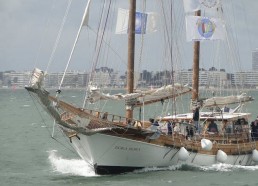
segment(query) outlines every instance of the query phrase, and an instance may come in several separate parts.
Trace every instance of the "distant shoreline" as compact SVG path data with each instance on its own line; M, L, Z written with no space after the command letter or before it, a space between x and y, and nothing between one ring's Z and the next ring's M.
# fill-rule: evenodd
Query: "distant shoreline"
M238 90L242 92L245 92L242 90L249 91L258 91L258 89L254 88L246 88L242 89L232 88L225 88L221 89L222 88L218 89L219 90L226 91L234 91ZM16 88L10 87L0 87L0 90L20 90L24 89L25 91L25 88L23 87L14 87ZM63 87L62 90L84 90L87 88L83 87L72 87L74 88ZM101 89L108 90L119 90L126 91L126 88L103 88ZM206 91L204 90L208 91L206 90L213 91L217 91L217 90L216 88L208 89L200 88L200 91ZM52 87L48 88L44 88L47 90L56 90L59 88L57 87ZM148 90L148 88L144 87L143 88L139 88L139 89L144 90Z
M14 87L16 88L10 87L0 87L0 90L20 90L24 89L25 91L25 87ZM69 88L63 87L65 88L60 89L63 90L83 90L87 89L85 87ZM105 90L111 90L109 89L114 90L124 90L125 92L126 88L102 88ZM57 87L53 87L49 88L44 88L47 90L56 90L59 88Z

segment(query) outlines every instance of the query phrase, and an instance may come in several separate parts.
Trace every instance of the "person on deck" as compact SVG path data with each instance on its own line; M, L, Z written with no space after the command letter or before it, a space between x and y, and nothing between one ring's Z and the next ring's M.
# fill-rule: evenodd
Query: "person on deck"
M211 122L208 127L208 132L218 133L218 129L217 124L213 121L215 120L211 120Z
M251 123L251 133L252 139L256 141L257 139L258 141L258 124L257 126L258 122L258 117L256 120Z
M132 126L132 122L131 119L127 119L126 122L127 127L131 127Z
M149 121L151 124L152 126L154 123L154 119L152 118L150 118Z
M180 134L179 133L181 130L179 124L180 123L176 123L174 128L173 130L176 134Z
M169 121L167 121L167 135L172 135L172 123Z
M193 126L186 126L186 133L187 131L186 135L186 139L191 139L194 135L194 131Z
M108 114L109 113L105 112L102 117L103 120L107 120L108 118Z
M158 121L153 119L154 118L150 118L149 120L151 124L150 130L151 129L152 131L156 131L157 130L159 125Z
M156 121L152 124L155 126L159 126L158 120L154 120Z
M199 109L200 108L196 107L193 113L193 117L194 125L196 129L197 133L200 133L199 118Z

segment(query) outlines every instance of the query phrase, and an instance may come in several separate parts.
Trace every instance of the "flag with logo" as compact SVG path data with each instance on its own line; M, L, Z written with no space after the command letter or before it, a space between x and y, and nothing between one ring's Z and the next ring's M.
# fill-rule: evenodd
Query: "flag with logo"
M220 19L210 18L206 17L194 16L186 16L186 31L187 41L192 41L211 40L224 40L226 33L225 26L222 20Z
M157 31L157 27L156 22L157 18L157 14L152 12L148 13L136 12L135 17L135 33L138 34L145 34ZM128 32L129 11L129 10L119 8L118 11L117 21L116 28L116 34L127 34Z

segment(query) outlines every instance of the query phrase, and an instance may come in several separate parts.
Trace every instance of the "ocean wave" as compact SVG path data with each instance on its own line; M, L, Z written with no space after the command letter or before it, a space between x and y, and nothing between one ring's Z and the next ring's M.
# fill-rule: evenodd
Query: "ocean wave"
M248 171L256 171L258 170L258 166L248 166L234 165L219 163L221 164L216 164L209 166L201 166L185 164L181 164L165 167L152 167L144 168L139 170L133 171L136 173L148 172L157 171L191 171L210 172L229 172Z
M53 171L56 172L63 174L78 176L82 176L87 177L97 176L95 173L93 168L87 163L83 160L79 159L65 159L60 156L56 150L52 150L47 152L50 154L48 158L52 166Z

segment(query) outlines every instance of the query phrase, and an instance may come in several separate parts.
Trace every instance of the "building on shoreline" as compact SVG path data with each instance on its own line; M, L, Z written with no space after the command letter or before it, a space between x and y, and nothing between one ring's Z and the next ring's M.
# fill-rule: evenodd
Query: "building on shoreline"
M71 88L84 87L86 86L89 78L89 74L85 72L71 71L68 72L67 71L63 81L62 86L63 87ZM63 73L51 73L45 76L45 86L48 87L58 87L60 84L63 77Z
M257 88L258 84L258 71L244 71L232 73L228 73L223 69L217 69L213 67L207 70L200 68L200 76L199 83L200 87L211 87L230 88L234 87L251 88ZM119 72L109 68L105 67L100 68L95 70L91 77L88 72L71 71L67 72L62 83L62 87L71 88L79 88L86 87L90 81L89 78L93 82L100 87L126 87L126 75L119 75ZM159 87L166 84L177 83L184 85L192 85L192 69L187 69L189 70L184 70L172 72L168 71L154 72L149 72L145 70L135 75L135 81L139 83L137 83L138 87L144 87L142 88L153 87ZM31 72L27 71L21 72L9 71L4 72L0 72L0 87L24 87L29 83ZM59 87L61 81L64 74L59 72L57 73L50 73L45 76L45 86L48 88L54 88ZM173 77L173 82L171 77Z
M232 79L232 84L236 86L240 86L248 88L256 88L258 85L258 71L245 71L241 72L238 72L234 73L233 80Z
M23 87L27 85L29 83L30 77L31 72L26 71L24 72L7 71L1 73L2 75L0 80L2 81L2 86L13 87Z
M223 87L225 88L230 86L232 81L230 74L226 73L227 72L223 69L217 70L217 69L213 67L208 70L202 69L200 69L199 74L199 86L204 87L211 87L209 86L216 87ZM177 81L184 85L185 84L192 85L192 69L187 69L189 70L183 70L175 73L176 78L177 76Z
M23 72L7 71L5 72L0 72L0 87L25 87L29 83L31 75L31 72L27 71ZM69 88L71 88L86 87L88 84L90 76L88 72L71 71L67 71L65 75L62 83L62 87ZM108 72L104 67L100 69L102 70L97 69L92 77L92 81L96 82L97 79L98 85L99 86L107 86L111 85L116 86L120 83L119 80L119 74L118 72L114 72L113 69L108 69ZM49 73L45 75L44 83L46 87L50 88L54 88L59 87L63 77L63 72L55 72L53 73Z

